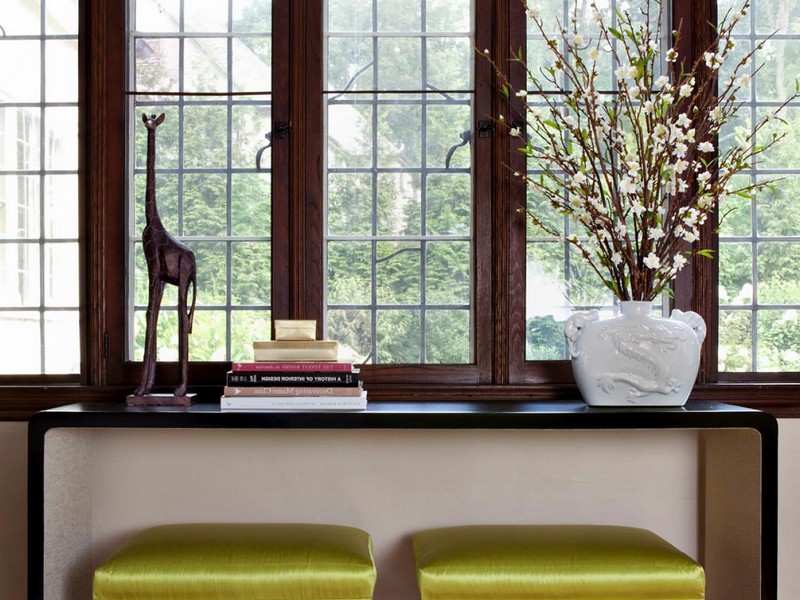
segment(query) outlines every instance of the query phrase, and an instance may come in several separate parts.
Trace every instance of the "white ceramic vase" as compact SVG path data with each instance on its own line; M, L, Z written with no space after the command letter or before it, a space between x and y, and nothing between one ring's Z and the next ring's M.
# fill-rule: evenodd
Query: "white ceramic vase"
M576 381L585 402L591 406L683 406L693 387L699 366L701 344L706 334L705 323L698 313L674 310L670 319L651 316L652 302L620 302L620 315L600 321L598 311L576 313L567 320L564 328Z

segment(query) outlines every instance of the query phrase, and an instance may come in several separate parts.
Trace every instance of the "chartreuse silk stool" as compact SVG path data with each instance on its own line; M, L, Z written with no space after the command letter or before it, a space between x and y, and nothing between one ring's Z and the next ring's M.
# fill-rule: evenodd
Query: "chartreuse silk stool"
M433 529L416 534L413 541L417 576L422 600L624 600L696 600L704 598L705 576L699 564L652 532L637 528L614 526L573 525L481 525Z
M151 527L134 536L114 555L96 569L94 576L93 600L363 600L372 598L376 576L370 535L360 529L335 525L301 524L182 524Z

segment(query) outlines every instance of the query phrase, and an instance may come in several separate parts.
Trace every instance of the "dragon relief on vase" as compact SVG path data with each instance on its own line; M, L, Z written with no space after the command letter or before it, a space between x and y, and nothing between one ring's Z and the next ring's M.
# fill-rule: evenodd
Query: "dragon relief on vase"
M616 354L628 358L639 366L638 372L624 371L604 373L598 376L598 385L605 392L611 392L619 382L629 385L628 396L638 397L653 393L665 394L676 393L680 390L681 379L673 377L668 362L658 355L675 351L681 342L687 341L687 331L675 331L661 325L642 325L624 329L605 327L601 327L598 335L600 339L609 340Z

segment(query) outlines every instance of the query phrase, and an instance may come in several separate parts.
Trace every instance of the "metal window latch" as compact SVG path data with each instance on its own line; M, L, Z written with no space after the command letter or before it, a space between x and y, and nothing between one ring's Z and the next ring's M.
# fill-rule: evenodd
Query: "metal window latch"
M477 129L479 138L486 138L490 137L495 128L494 122L487 120L479 120Z
M464 146L470 142L473 133L469 129L464 131L460 134L461 142L451 146L446 155L445 166L446 169L449 169L452 157L455 151L460 147Z
M289 122L277 122L272 132L265 133L265 139L267 140L267 144L258 150L256 156L256 169L261 172L261 159L264 152L265 151L272 146L273 139L287 139L291 126Z

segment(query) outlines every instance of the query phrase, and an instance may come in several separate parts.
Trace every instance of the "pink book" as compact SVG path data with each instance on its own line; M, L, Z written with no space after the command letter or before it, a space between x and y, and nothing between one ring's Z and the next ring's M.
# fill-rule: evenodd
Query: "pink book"
M275 361L273 362L232 362L231 370L235 372L344 372L352 372L353 364L348 362L289 362Z

